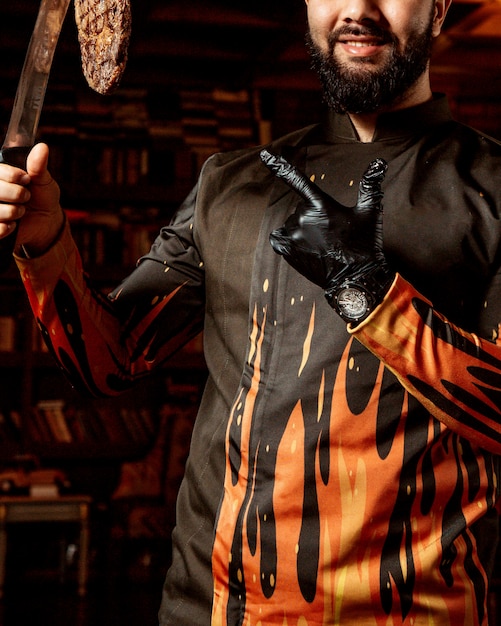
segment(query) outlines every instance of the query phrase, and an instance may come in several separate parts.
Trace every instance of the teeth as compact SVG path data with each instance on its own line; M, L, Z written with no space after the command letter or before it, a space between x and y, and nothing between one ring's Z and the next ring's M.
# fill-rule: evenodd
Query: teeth
M372 46L377 44L357 41L349 41L345 43L349 44L348 45L356 47L367 47Z

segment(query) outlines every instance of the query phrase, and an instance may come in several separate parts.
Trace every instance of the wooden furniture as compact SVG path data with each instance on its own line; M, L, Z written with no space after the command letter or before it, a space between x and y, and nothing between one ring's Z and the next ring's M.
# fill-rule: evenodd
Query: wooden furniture
M6 569L7 545L8 536L6 527L10 524L19 524L40 522L55 523L76 523L80 526L79 543L78 584L78 595L85 596L88 573L89 529L89 517L91 497L83 495L72 495L53 498L36 498L28 496L20 496L0 497L0 597L3 597Z

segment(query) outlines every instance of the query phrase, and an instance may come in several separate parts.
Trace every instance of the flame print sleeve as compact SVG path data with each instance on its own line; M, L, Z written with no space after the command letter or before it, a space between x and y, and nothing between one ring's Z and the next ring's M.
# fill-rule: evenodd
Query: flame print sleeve
M35 318L50 351L76 389L83 393L97 397L115 395L129 388L153 369L160 367L178 349L201 330L203 319L203 265L194 247L176 233L176 229L190 231L189 218L177 226L164 228L149 254L143 258L134 272L107 298L93 286L83 270L80 256L67 227L54 247L42 257L31 260L16 258Z
M433 308L432 304L398 275L385 300L365 322L351 330L355 337L378 357L398 378L403 386L429 410L431 414L455 432L491 452L501 454L501 345L483 339L474 334L466 332L450 323Z

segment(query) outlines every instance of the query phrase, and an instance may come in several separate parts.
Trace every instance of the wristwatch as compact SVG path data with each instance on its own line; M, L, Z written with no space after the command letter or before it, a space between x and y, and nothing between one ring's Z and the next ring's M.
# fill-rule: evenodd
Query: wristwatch
M340 288L333 296L332 305L344 321L357 324L364 320L370 313L373 307L374 302L374 298L363 286L358 283L346 282Z
M357 267L353 266L346 266L351 275L336 276L329 287L325 290L325 295L328 302L345 322L356 325L365 320L384 298L395 277L395 272L384 262L372 260Z
M336 277L332 282L331 286L326 290L325 295L328 302L336 311L345 322L356 325L366 319L382 300L394 280L395 272L389 268L387 264L379 261L371 261L357 267L353 266L347 268L350 272L349 276Z

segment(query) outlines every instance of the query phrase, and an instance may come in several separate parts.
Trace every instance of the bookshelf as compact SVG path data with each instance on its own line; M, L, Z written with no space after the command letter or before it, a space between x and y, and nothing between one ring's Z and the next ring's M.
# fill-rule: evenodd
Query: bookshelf
M0 329L2 341L0 352L0 453L3 466L7 466L21 456L34 455L44 465L80 461L122 461L138 458L145 454L154 442L159 426L159 414L171 395L167 382L168 371L160 373L117 398L95 399L82 397L66 380L42 342L21 284L13 278L8 280L4 278L0 286L2 304L12 315L0 316ZM180 380L187 379L200 388L206 376L200 338L196 338L174 357L170 366ZM1 332L6 327L9 333Z
M270 115L284 120L283 103L274 99L275 86L259 85L260 76L299 28L287 3L232 10L217 1L212 8L201 2L188 10L180 2L170 3L168 12L160 2L142 2L140 7L133 1L133 30L127 70L119 89L107 98L94 93L86 86L80 67L74 25L69 11L58 45L39 127L39 138L51 145L50 168L61 187L62 199L87 270L105 286L113 287L128 272L191 189L204 161L215 151L237 149L269 140L274 127ZM0 388L5 407L0 401L0 452L5 461L26 453L36 455L45 464L85 463L98 469L108 462L117 463L145 456L158 435L159 415L171 396L172 382L200 390L206 377L199 338L172 358L167 371L120 399L83 400L68 384L40 342L20 281L13 270L0 278ZM0 66L0 133L5 131L38 2L28 0L20 7L0 6L1 28L0 50L9 56L10 63ZM284 60L292 76L297 61Z
M172 395L172 380L187 384L189 389L201 390L206 376L201 335L193 339L179 352L172 357L168 369L158 373L117 398L95 399L84 397L70 385L49 353L38 330L19 276L14 266L0 280L0 457L4 466L22 455L35 455L43 464L72 460L128 460L145 455L157 436L162 408ZM94 256L91 263L100 277L98 284L106 293L111 285L115 285L126 270L126 264L111 267L100 265Z

